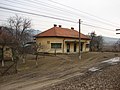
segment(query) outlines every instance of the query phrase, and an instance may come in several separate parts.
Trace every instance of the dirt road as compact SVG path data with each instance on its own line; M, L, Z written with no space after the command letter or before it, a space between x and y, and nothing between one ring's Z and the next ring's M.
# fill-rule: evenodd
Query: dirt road
M67 63L62 60L62 61L58 62L62 64L58 65L57 65L58 63L54 61L55 65L55 67L51 67L54 66L53 62L52 65L50 68L46 69L44 65L43 64L44 69L42 71L42 67L33 71L32 69L30 72L14 75L2 77L3 79L0 78L0 80L5 80L1 83L0 84L0 90L90 90L108 90L119 90L120 85L119 81L120 75L120 65L119 58L111 61L107 61L106 62L107 58L104 59L106 60L101 60L102 58L98 58L97 56L101 55L100 54L96 54L98 55L93 57L88 58L89 60L89 62L82 60L79 65L77 61L76 63L70 62L68 61ZM95 57L100 60L97 61L94 61L97 59ZM105 57L106 56L103 56L101 57ZM103 53L102 55L104 55ZM45 65L47 65L46 63ZM50 64L51 66L51 63ZM14 79L11 79L12 78Z
M116 62L112 63L111 62L105 63L103 63L91 68L86 72L82 75L77 76L69 79L65 80L59 84L48 86L50 87L46 87L39 89L36 90L120 90L120 57L117 63Z

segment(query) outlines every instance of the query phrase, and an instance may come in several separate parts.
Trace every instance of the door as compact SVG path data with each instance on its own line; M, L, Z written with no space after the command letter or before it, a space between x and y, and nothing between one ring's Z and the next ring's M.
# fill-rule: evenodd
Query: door
M67 52L70 52L70 43L67 43Z
M85 43L81 42L81 51L83 51L83 44Z
M76 43L74 43L74 52L76 52Z

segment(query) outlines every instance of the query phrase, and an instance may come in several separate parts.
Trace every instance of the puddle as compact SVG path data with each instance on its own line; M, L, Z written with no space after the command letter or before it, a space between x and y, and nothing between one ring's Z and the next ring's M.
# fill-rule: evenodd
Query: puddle
M100 62L102 63L97 66L99 67L92 67L88 69L89 71L94 72L99 70L99 72L101 68L104 67L106 67L104 66L108 64L107 63L111 65L119 64L117 63L120 62L120 57L115 57L117 58L114 58ZM102 67L100 65L104 65Z
M99 70L99 68L97 67L93 67L88 70L94 72Z
M105 61L102 61L102 63L106 63L113 64L118 64L116 63L120 62L120 57L115 57L117 58L113 58Z

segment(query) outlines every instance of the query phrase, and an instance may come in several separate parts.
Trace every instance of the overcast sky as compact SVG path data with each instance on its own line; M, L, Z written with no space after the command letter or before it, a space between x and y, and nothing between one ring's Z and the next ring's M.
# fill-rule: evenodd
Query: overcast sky
M30 12L45 15L60 18L70 20L76 22L80 19L82 20L81 29L82 33L87 34L93 31L95 31L97 35L99 35L111 37L115 37L119 38L120 36L120 35L116 35L116 33L115 29L120 28L120 0L1 0L0 5L0 6L9 8L14 9ZM16 12L0 9L0 24L2 25L6 22L3 20L5 20L11 16L15 15L16 14L20 16L23 16L32 20L32 28L37 29L41 31L44 31L54 26L53 25L53 24L62 25L62 27L67 28L69 28L74 27L77 31L78 29L78 23L74 23L57 20L39 16L32 15ZM68 8L63 6L62 5L64 5L69 6ZM56 3L60 3L60 4L58 4ZM54 2L51 1L56 1ZM101 27L99 28L96 27ZM93 26L90 26L91 25ZM103 28L105 29L102 29Z

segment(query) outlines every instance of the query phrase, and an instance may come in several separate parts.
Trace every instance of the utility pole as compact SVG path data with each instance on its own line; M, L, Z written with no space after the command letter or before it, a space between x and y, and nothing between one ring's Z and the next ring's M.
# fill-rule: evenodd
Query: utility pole
M79 19L79 61L81 58L81 19Z

